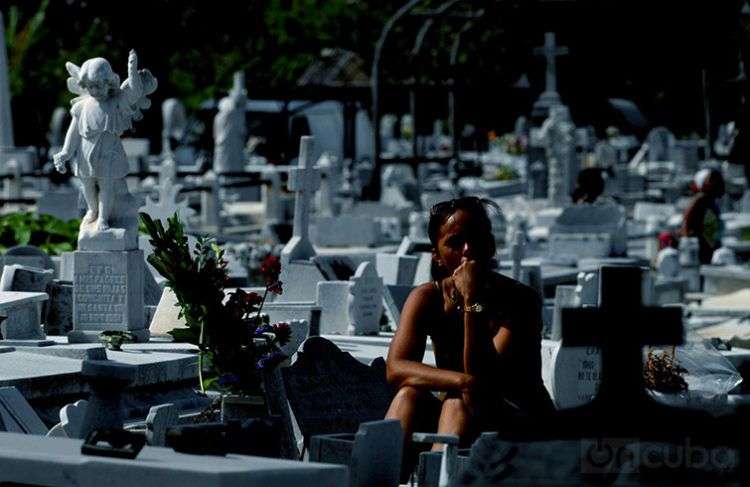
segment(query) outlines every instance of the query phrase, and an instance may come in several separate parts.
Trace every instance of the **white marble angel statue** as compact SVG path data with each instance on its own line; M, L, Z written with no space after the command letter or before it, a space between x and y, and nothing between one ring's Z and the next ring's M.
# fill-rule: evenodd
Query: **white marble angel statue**
M86 226L96 233L108 230L117 217L118 208L123 198L132 198L127 191L125 178L130 170L124 148L120 138L121 134L132 127L132 121L142 119L142 111L151 105L147 96L155 91L157 84L156 78L147 70L139 70L136 52L131 50L128 59L128 77L121 85L118 75L114 73L108 61L102 58L90 58L80 67L68 62L66 68L70 76L67 80L68 90L79 96L72 100L72 119L61 151L53 156L57 171L66 172L65 162L70 161L75 175L81 179L87 210L81 225L82 233ZM137 218L134 211L131 219Z

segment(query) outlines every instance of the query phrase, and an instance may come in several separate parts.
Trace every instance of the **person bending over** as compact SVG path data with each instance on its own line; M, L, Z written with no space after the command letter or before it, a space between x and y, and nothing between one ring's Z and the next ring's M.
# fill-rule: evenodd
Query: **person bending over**
M699 259L702 264L710 264L713 252L720 247L723 230L723 224L718 200L723 197L725 192L725 181L720 171L713 169L703 169L696 174L694 183L697 193L684 214L681 232L684 237L697 237L699 244Z

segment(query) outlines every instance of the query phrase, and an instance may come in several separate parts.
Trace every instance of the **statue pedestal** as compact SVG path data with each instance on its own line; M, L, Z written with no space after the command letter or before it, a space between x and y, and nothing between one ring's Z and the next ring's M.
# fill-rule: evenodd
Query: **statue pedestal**
M68 335L69 343L100 342L99 335L102 331L125 331L135 334L137 341L148 341L149 332L144 320L143 288L144 276L143 253L140 249L126 251L74 251L73 278L73 330Z

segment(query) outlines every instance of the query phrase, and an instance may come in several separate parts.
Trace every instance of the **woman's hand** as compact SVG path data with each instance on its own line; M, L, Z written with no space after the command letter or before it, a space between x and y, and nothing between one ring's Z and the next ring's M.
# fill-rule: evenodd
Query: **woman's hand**
M464 258L458 268L453 272L452 278L455 288L461 296L465 306L474 304L477 300L480 287L480 277L482 272L477 261Z

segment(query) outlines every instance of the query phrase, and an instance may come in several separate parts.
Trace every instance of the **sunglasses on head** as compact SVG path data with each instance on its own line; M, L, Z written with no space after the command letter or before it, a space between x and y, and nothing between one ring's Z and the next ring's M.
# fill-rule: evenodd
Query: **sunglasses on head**
M484 200L475 196L467 196L465 197L457 198L440 202L433 205L430 211L430 215L434 215L443 213L447 211L451 212L458 208L462 208L473 205L482 206Z

